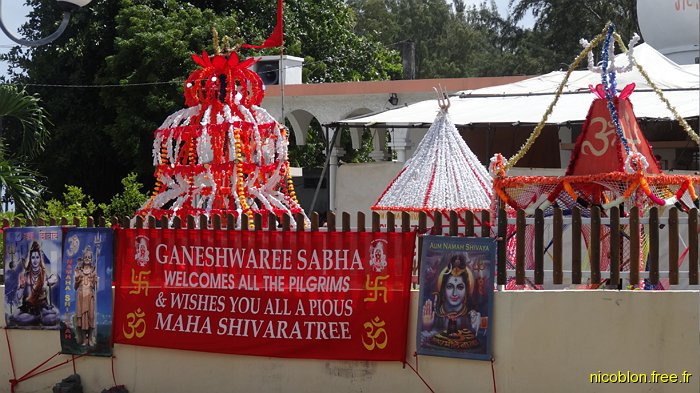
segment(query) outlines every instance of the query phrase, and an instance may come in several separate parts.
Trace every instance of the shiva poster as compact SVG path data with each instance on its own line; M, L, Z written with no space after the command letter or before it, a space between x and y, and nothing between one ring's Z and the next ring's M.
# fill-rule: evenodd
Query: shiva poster
M61 283L61 345L63 354L83 354L101 356L112 356L112 323L113 305L112 280L113 252L113 231L108 228L71 228L66 232L63 250L63 267L64 277Z
M33 329L59 329L59 297L60 291L59 284L62 278L61 261L61 253L62 231L61 227L14 227L5 229L4 248L5 280L5 323L8 328Z
M496 256L496 243L494 239L483 238L424 236L421 259L419 303L416 346L418 354L470 359L491 360L491 347L492 305L494 284L493 275Z

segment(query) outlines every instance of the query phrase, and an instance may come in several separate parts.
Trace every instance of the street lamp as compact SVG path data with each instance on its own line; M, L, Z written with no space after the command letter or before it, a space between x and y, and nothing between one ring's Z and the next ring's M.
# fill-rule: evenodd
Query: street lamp
M63 11L63 19L60 25L56 31L47 37L45 38L34 41L27 40L22 38L15 37L6 27L3 21L2 12L2 0L0 0L0 28L11 40L20 45L33 47L47 44L52 42L60 36L65 30L70 20L71 12L90 3L93 0L57 0L59 6Z

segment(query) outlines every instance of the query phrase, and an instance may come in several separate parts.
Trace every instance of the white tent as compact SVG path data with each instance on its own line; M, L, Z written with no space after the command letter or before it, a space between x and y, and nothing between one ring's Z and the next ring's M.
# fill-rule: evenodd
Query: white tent
M567 72L557 71L515 83L460 92L451 99L450 114L455 125L495 124L500 123L539 123L554 97L555 92ZM685 118L698 117L700 113L700 65L677 65L647 44L641 44L634 48L634 58L681 116ZM589 90L589 84L594 86L602 82L600 74L585 70L572 73L547 123L554 124L584 121L591 103L596 98ZM340 124L355 126L394 126L399 127L424 126L431 123L439 110L435 100L427 100L396 109L361 117L341 120ZM630 83L636 83L635 91L630 98L637 118L674 119L673 115L635 66L632 71L617 74L618 90ZM629 62L625 54L616 55L615 66L623 66Z
M486 168L482 165L455 128L445 107L438 114L427 133L418 146L414 155L409 159L396 177L389 185L372 209L377 210L420 211L465 210L484 210L490 207L492 196L492 182Z

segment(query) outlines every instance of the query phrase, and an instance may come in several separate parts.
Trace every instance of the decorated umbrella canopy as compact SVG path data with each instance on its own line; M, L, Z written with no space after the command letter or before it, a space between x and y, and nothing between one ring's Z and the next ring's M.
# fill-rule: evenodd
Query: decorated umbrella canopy
M488 172L465 142L452 122L448 113L449 99L438 99L441 109L413 155L386 189L372 208L374 210L441 212L449 210L461 211L490 209L492 186Z
M599 206L602 215L608 215L611 207L620 207L623 215L627 214L626 209L637 206L643 214L654 206L664 207L675 206L687 211L698 206L698 199L695 188L700 180L698 176L663 174L650 146L637 123L630 97L635 87L632 83L618 92L615 73L628 71L635 65L661 99L658 104L665 103L691 139L700 144L700 138L663 96L663 92L657 88L643 69L634 60L633 45L640 38L635 35L626 51L629 58L629 64L625 67L615 67L613 51L616 40L624 48L624 44L614 30L614 25L609 24L603 32L590 43L582 39L584 50L569 69L569 75L588 54L590 70L601 74L601 85L589 88L597 97L591 105L580 135L577 140L570 163L564 176L556 177L508 176L507 171L526 153L537 137L557 100L557 95L541 121L518 153L506 161L502 156L497 154L492 160L491 170L494 175L494 189L500 200L512 215L515 209L524 209L526 214L531 215L541 208L546 216L552 214L552 206L564 209L565 214L578 207L584 217L590 215L592 206ZM625 234L622 238L625 253L621 265L623 269L637 263L642 271L645 267L645 254L640 252L640 261L629 261L629 235ZM594 66L592 48L602 42L602 61L599 67ZM601 242L609 242L609 227L602 227ZM608 255L601 255L600 269L607 269L609 265ZM531 249L526 257L526 269L534 266ZM644 228L631 228L627 231L638 231L642 242L646 241ZM584 238L588 242L589 228L583 225ZM511 241L508 246L509 255L515 250ZM566 81L565 77L559 89L560 94ZM610 244L601 244L604 249Z
M155 132L153 155L157 182L152 196L136 214L143 216L149 215L159 218L165 215L184 218L188 215L233 213L236 217L250 212L271 213L279 217L303 212L295 196L287 156L288 138L286 129L269 115L267 111L259 106L264 96L262 82L259 76L248 68L254 63L253 59L240 62L236 54L209 56L205 51L201 56L193 55L194 61L201 67L190 75L185 85L186 108L169 116Z

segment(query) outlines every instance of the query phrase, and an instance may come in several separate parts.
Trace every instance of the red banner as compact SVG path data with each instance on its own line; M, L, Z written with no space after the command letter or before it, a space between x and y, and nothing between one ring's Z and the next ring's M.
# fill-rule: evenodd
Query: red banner
M118 268L114 319L115 343L234 354L302 358L360 360L405 360L410 281L415 239L415 233L302 232L146 229L123 229L118 231L117 264Z

